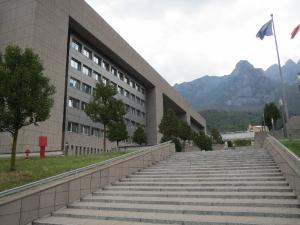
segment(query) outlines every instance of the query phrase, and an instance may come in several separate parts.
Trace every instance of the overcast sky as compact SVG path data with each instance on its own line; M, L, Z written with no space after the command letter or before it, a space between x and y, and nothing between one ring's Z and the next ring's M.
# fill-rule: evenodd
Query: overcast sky
M194 80L204 75L225 75L230 73L239 60L246 59L256 67L264 69L277 62L275 46L273 37L267 37L263 40L256 38L256 34L262 25L270 20L270 14L273 13L281 60L282 65L290 58L297 62L300 58L300 32L294 39L290 39L291 32L300 22L300 0L295 0L86 0L90 5L148 62L171 84Z

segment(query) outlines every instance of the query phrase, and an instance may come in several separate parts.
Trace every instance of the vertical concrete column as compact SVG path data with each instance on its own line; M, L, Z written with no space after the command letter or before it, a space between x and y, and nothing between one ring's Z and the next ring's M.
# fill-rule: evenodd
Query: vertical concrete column
M163 99L162 92L160 91L156 88L152 88L147 90L146 97L147 95L146 107L147 117L146 121L147 129L147 141L149 145L154 145L159 143L161 139L162 135L158 132L159 128L159 124L160 124L164 109L163 108Z

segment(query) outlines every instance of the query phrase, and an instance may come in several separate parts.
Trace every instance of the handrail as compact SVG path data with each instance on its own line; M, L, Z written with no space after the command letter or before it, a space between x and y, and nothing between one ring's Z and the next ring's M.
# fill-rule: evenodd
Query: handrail
M56 180L61 178L65 178L65 177L78 174L78 173L86 171L92 169L96 167L102 166L106 164L110 164L116 161L145 152L149 150L153 150L153 151L157 149L156 147L158 147L171 143L171 141L166 142L156 145L147 147L141 150L139 150L132 152L110 159L96 163L83 167L69 171L56 175L49 177L36 181L20 186L0 192L0 198L3 197L13 194L17 192L31 188L42 184Z

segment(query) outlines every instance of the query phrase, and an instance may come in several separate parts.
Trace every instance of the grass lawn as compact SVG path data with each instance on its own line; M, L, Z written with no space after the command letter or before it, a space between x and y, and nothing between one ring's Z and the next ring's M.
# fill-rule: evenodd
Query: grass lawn
M44 178L59 174L74 169L86 166L91 164L109 159L123 154L126 152L113 152L111 153L105 153L98 155L76 156L47 156L44 160L40 160L39 157L31 157L27 160L23 158L16 158L16 164L17 170L12 172L9 171L10 163L10 158L4 159L0 159L0 191L15 187L38 180Z
M300 139L295 139L291 140L287 139L283 139L279 141L291 150L299 157L300 157Z

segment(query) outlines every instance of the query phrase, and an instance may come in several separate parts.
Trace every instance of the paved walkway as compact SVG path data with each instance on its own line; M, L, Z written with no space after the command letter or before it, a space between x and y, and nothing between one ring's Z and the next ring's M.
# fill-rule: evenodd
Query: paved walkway
M177 153L165 161L134 174L88 196L60 210L53 212L51 217L40 219L34 222L35 225L44 225L48 224L59 225L100 225L171 224L196 225L200 224L217 225L246 225L267 224L271 225L288 224L300 225L300 205L277 166L269 154L263 150L245 149L241 150L215 151L211 152L195 152Z

